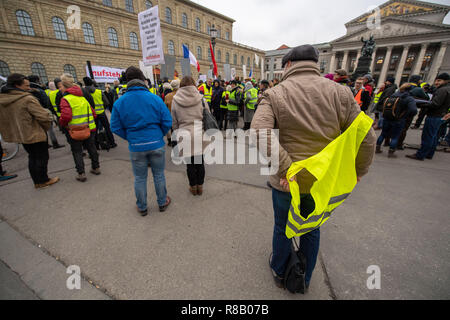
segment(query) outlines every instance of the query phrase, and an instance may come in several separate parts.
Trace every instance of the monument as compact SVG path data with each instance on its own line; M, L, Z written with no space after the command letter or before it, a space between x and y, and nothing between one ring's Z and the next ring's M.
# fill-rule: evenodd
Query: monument
M374 39L373 34L368 40L364 40L364 38L361 38L361 42L363 42L363 46L361 50L361 55L358 61L358 64L356 69L351 78L354 82L358 77L364 76L366 74L370 74L371 72L370 67L372 60L372 56L376 46L376 43Z

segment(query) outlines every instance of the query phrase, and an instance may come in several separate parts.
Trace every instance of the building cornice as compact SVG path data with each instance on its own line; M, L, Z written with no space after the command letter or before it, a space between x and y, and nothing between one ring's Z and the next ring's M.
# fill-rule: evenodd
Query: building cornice
M235 20L231 18L221 14L213 10L196 3L192 1L186 0L176 0L176 2L179 2L198 9L205 12L213 15L217 17L225 20L232 23L236 22Z

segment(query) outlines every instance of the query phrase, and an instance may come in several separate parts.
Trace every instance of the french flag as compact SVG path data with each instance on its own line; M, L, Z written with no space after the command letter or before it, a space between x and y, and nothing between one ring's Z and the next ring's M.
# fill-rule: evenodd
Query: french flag
M189 50L187 46L183 44L182 46L183 48L183 52L184 58L188 59L190 60L190 64L197 67L197 71L200 72L200 66L196 58L193 53Z

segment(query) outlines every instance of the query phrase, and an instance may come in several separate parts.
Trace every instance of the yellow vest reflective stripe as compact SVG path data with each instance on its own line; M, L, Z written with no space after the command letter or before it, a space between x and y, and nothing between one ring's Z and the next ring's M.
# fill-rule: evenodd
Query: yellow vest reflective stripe
M102 91L98 89L96 89L94 93L91 93L92 98L93 96L95 106L95 110L96 114L103 114L105 111L102 96Z
M374 101L374 104L377 104L378 103L381 96L383 92L382 90L380 93L379 91L379 93L375 95L374 99L373 103Z
M203 84L204 96L204 97L207 102L211 102L212 96L212 86L208 91L207 86L208 85Z
M59 91L60 90L54 90L49 93L49 98L53 108L56 113L59 118L61 115L56 105L56 96Z
M50 89L46 89L45 92L48 97L51 91Z
M76 96L71 94L69 94L64 96L64 97L68 102L72 110L72 119L69 123L69 125L89 125L90 130L96 129L95 121L89 102L83 97Z
M227 91L223 91L222 98L220 104L220 108L224 109L228 109L228 107L225 101L225 105L223 104L224 102L224 98L226 98L227 93L228 95L231 94Z
M152 87L153 88L149 88L149 91L154 94L156 95L157 93L156 88Z
M286 227L286 235L289 239L295 236L300 236L320 227L324 223L328 220L332 212L343 203L346 198L350 195L357 183L357 177L355 165L355 161L361 144L372 126L373 120L362 111L349 128L320 152L317 154L305 160L293 163L287 173L292 199ZM298 182L289 180L305 169L317 179L311 188L310 192L315 204L315 209L306 219L301 215L300 208L300 192Z
M236 94L237 90L233 90L230 94L229 96L228 109L230 111L237 111L238 109L238 107L236 101Z
M249 92L251 93L251 99L247 101L246 108L254 110L255 108L255 106L258 100L258 92L256 88L251 88L253 89L249 89L246 93L246 95L248 91Z

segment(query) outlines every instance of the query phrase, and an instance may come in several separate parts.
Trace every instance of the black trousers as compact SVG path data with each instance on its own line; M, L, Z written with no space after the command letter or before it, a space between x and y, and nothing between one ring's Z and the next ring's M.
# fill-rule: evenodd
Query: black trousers
M100 167L98 154L97 150L95 146L95 133L91 133L89 138L83 141L73 140L67 132L66 135L67 139L71 146L71 149L75 164L76 169L79 174L85 173L85 169L83 157L83 147L88 151L91 161L91 165L92 169L96 169Z
M405 125L401 134L397 145L399 146L397 147L402 147L404 143L405 137L406 139L407 132L409 129L413 121L414 117L415 116L409 116L406 120Z
M109 122L105 112L101 114L98 114L96 120L95 120L97 128L97 132L102 128L104 128L106 133L106 135L111 145L116 143L113 135L111 131ZM95 138L96 144L97 145L98 145L97 138L97 134Z
M219 117L217 120L218 121L219 129L220 130L226 130L227 128L227 122L226 117L228 109L220 108Z
M421 125L425 117L427 112L427 108L421 108L419 112L418 119L417 119L414 127L416 128L420 128Z
M47 141L30 144L22 144L28 155L29 160L28 164L30 175L35 185L36 184L44 184L50 180L47 173L48 171L48 164L49 158L48 145Z
M187 174L189 181L190 186L192 187L198 185L204 185L205 173L204 161L203 156L198 156L196 157L192 156L191 159L191 164L187 164ZM201 164L197 164L196 165L195 160L196 158L197 162L201 162Z

